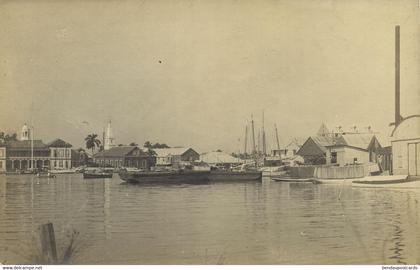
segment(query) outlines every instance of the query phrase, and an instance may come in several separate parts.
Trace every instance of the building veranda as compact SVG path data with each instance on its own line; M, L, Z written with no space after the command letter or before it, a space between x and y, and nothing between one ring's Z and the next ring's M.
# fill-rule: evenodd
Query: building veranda
M22 129L20 140L14 141L2 142L0 145L0 170L10 172L22 171L36 169L40 170L43 169L68 169L72 167L71 156L71 151L72 145L60 139L56 139L51 142L46 144L41 140L32 138L31 129L25 124Z

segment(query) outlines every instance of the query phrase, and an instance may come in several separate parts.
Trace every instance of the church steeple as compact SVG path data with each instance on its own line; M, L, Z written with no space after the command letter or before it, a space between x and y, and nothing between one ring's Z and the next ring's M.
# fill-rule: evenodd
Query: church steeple
M107 127L105 134L104 150L108 150L113 147L116 146L115 143L115 139L113 135L111 124L111 121L109 121Z
M324 124L326 123L322 123L317 133L317 136L325 137L330 136L330 132L326 125Z

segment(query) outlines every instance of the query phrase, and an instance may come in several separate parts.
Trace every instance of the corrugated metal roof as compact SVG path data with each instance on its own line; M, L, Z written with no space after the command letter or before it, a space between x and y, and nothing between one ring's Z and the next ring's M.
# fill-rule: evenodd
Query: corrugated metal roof
M178 156L179 156L183 154L192 148L174 147L172 148L167 148L151 149L156 153L157 157Z
M116 146L118 147L114 147L108 150L102 151L94 155L94 158L107 157L122 157L126 156L135 149L137 148L138 149L141 151L138 147L134 146Z
M210 164L223 163L242 163L242 161L228 154L227 153L214 151L215 152L209 152L200 154L200 161L202 161Z
M367 150L368 149L370 144L375 136L372 134L345 134L337 138L336 144L339 145L346 145L356 147L358 148Z
M334 144L334 142L333 138L326 136L313 136L315 137L311 137L316 144L325 152L327 151L326 147Z
M298 137L294 138L283 148L285 149L293 145L297 145L295 146L300 147L306 142L307 139L303 138L296 138Z
M24 141L10 141L6 143L6 147L10 150L21 150L30 149L31 147L31 140L26 140ZM41 141L43 140L33 140L33 145L34 149L48 149L48 146Z

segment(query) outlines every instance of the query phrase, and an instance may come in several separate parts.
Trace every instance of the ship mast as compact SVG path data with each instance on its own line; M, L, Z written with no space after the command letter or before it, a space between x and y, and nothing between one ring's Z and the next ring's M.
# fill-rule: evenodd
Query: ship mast
M32 125L30 129L31 143L31 170L34 170L34 129Z
M281 160L280 146L279 141L278 132L276 124L274 124L276 135L277 149L278 149L279 159Z
M252 135L252 139L253 153L255 156L256 151L255 138L254 123L253 119L253 115L251 115L251 121Z
M266 154L266 139L265 135L264 122L264 111L263 109L262 116L262 149L263 155L265 158Z
M247 153L247 145L248 129L248 124L246 124L245 134L244 147L244 154L246 157Z

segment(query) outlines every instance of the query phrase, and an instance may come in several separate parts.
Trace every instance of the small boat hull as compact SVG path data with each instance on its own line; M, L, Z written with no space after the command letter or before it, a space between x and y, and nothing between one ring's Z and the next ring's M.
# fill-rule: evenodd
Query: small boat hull
M76 170L70 169L68 170L49 170L50 173L57 174L72 174L76 173Z
M361 178L354 178L336 179L325 179L313 178L312 181L315 184L342 184L340 185L346 184L350 185L354 180L363 179Z
M262 179L262 172L257 171L247 172L224 171L223 171L211 171L209 177L210 182L225 181L261 181Z
M420 188L420 179L411 179L406 175L397 175L393 176L378 176L366 177L360 180L353 181L352 186L355 187L381 188Z
M56 175L52 174L48 175L49 174L38 174L37 177L40 178L56 178Z
M87 172L83 173L83 178L86 179L105 178L112 178L113 174L111 173L85 173Z
M132 172L122 171L118 173L120 177L123 181L131 183L188 183L190 184L208 182L209 180L209 171L185 171L163 172Z
M309 178L301 178L283 177L272 177L273 180L277 182L285 182L302 183L313 183L313 179Z

